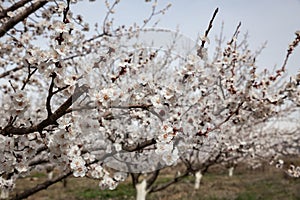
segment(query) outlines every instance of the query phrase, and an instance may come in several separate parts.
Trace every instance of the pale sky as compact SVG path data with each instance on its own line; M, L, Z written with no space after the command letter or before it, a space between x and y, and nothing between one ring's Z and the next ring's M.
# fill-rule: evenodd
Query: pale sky
M295 37L295 31L300 29L300 0L168 0L162 0L158 2L159 7L163 7L169 3L172 3L171 8L162 16L155 17L153 22L160 19L158 27L176 30L178 25L180 32L189 37L195 39L199 33L202 36L214 11L218 6L219 11L209 35L211 41L220 33L222 21L224 24L224 35L228 40L231 36L240 20L242 24L241 31L241 36L248 30L250 49L255 51L266 41L268 42L266 48L258 59L258 65L262 68L267 68L271 69L276 65L280 68L285 57L288 44L292 42ZM116 8L115 21L115 25L125 24L129 25L136 21L139 25L151 13L151 9L152 2L145 3L144 0L121 0L120 4ZM98 21L101 25L105 15L104 2L97 0L96 2L90 3L82 2L80 7L72 8L75 13L81 12L84 16L84 19L94 22ZM300 47L297 48L289 61L287 68L290 74L296 73L300 68ZM211 52L214 50L213 41L208 50Z

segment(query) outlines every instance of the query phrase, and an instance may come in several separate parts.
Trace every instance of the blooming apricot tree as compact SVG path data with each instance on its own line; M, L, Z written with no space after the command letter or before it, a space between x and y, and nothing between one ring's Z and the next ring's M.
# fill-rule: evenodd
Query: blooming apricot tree
M17 179L26 175L44 164L51 164L62 172L56 177L16 195L15 199L25 198L71 175L99 179L99 186L103 189L113 189L126 178L127 173L142 173L154 171L175 164L181 155L194 149L200 149L206 138L213 134L217 136L224 134L231 128L246 120L263 120L275 114L279 106L287 102L299 105L299 75L292 78L290 82L278 86L278 80L285 71L286 63L273 74L256 72L255 53L237 46L238 28L224 50L217 50L214 58L208 58L207 49L208 34L218 10L216 10L203 37L196 40L192 47L183 53L176 53L181 36L178 31L174 33L166 30L145 28L155 15L163 14L170 6L157 11L155 0L150 16L140 25L114 25L112 16L119 0L112 2L106 1L107 12L101 27L95 24L95 34L89 37L90 25L85 22L83 16L72 13L72 6L76 6L77 1L21 0L17 2L7 1L1 5L0 26L1 83L0 112L0 188L13 189ZM165 33L172 35L169 45L162 47L155 47L143 40L148 32ZM289 48L286 61L299 42L300 34L296 31L296 38Z

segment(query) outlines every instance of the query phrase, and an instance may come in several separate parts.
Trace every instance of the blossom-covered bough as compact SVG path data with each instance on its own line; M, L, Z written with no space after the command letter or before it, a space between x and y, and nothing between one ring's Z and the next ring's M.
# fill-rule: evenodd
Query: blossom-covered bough
M290 46L284 65L273 74L266 72L258 74L255 60L256 54L251 52L247 47L237 43L239 26L224 50L219 49L211 60L208 56L207 51L208 35L218 10L215 11L205 34L182 52L183 47L178 44L182 37L179 33L161 29L146 29L154 16L164 13L170 6L157 11L157 1L153 2L151 15L140 25L124 26L115 26L111 16L119 1L110 2L106 1L107 12L102 27L95 26L94 36L89 36L90 29L83 16L72 13L72 6L76 6L77 1L35 1L21 0L12 4L9 0L1 5L0 26L0 65L1 103L0 117L0 187L5 190L12 190L17 179L28 175L34 170L45 165L52 165L61 173L52 179L14 195L11 199L20 199L25 198L71 175L99 179L99 186L103 189L113 189L131 173L143 173L156 171L175 164L179 158L194 150L201 150L204 144L214 145L215 140L210 138L229 136L233 127L239 128L244 124L250 125L268 119L277 114L280 106L287 105L300 106L299 92L300 78L299 74L291 78L289 82L279 84L281 77L285 71L288 58L299 42L300 34L296 31L296 38ZM152 33L159 34L167 34L168 45L155 44L148 39Z

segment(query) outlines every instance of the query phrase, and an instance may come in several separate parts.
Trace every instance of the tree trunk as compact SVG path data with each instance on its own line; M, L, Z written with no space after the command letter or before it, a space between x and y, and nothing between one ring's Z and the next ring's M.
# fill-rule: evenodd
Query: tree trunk
M47 174L48 180L52 180L53 178L53 171L49 171L51 172L47 172Z
M229 168L229 177L232 177L233 175L234 167L233 166Z
M145 179L140 183L137 183L136 186L136 190L137 194L136 196L136 200L146 200L147 190L146 192L147 183Z
M8 199L9 197L9 189L3 188L2 187L1 192L0 199Z
M200 183L203 176L201 170L200 170L196 172L195 175L195 182L194 189L197 190L200 188Z

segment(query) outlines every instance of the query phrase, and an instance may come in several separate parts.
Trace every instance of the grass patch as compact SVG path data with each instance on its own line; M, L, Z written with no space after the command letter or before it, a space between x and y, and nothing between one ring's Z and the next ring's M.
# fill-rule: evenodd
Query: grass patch
M240 193L236 199L237 200L254 200L259 199L255 193L249 192L243 192L245 193Z
M48 176L44 173L38 172L36 172L32 174L31 177L36 178L43 178Z
M128 184L119 184L117 188L114 190L101 190L98 188L87 188L82 191L78 191L77 194L80 198L81 199L111 199L120 200L124 199L124 200L134 199L135 195L135 189L131 186L133 185L126 183Z

